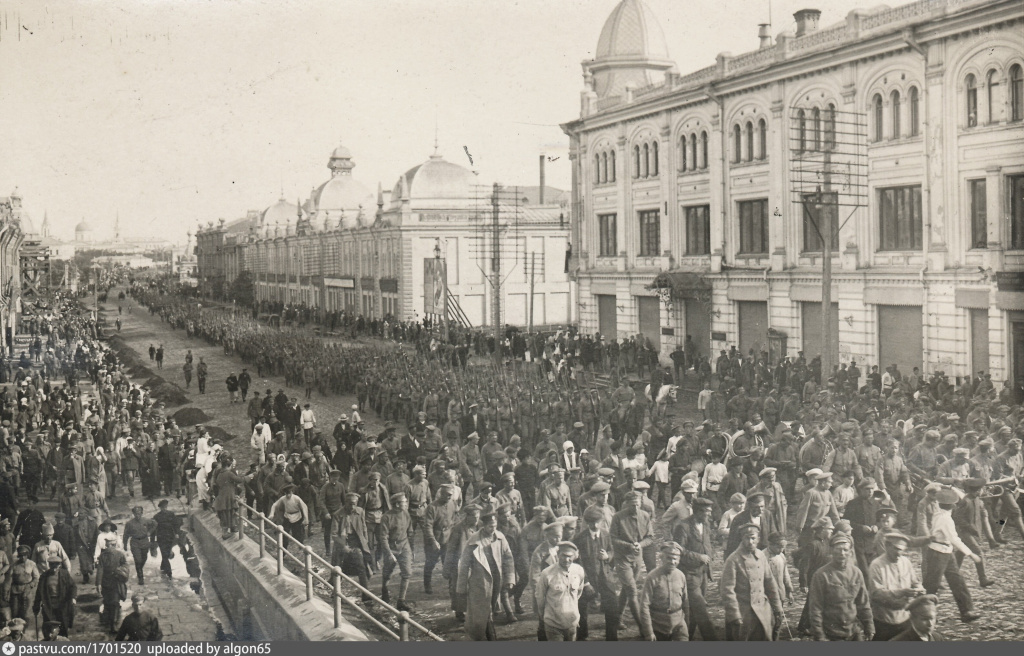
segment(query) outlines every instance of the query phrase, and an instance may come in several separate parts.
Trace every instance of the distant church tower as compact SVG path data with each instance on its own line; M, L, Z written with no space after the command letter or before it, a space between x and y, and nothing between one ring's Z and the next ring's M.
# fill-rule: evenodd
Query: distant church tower
M48 220L48 213L44 210L44 216L43 221L41 227L41 237L46 238L50 237L50 230Z
M120 242L121 240L120 227L119 216L119 212L115 214L114 234L113 238L115 243Z

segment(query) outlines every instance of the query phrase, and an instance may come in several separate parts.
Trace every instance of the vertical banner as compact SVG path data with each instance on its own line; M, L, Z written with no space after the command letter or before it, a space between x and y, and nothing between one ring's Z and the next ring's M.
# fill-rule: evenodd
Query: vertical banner
M428 315L447 316L447 297L445 293L446 285L446 261L438 258L424 258L424 313Z

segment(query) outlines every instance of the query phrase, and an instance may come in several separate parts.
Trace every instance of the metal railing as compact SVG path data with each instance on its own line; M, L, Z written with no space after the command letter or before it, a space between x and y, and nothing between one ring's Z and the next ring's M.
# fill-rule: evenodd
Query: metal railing
M239 499L238 520L238 540L245 539L245 526L251 527L255 532L261 560L268 555L268 547L272 547L276 561L276 572L278 576L284 575L286 558L300 568L304 582L307 602L313 599L315 581L330 590L330 597L333 608L334 628L339 629L342 625L342 608L344 603L393 640L410 641L410 626L428 639L436 641L445 640L411 618L407 611L400 611L342 572L340 567L332 565L309 546L297 540L271 519ZM365 598L370 599L395 618L398 624L398 633L375 617L349 597L342 592L342 581L354 587ZM314 562L331 572L331 580L326 579L314 569ZM301 555L295 555L289 550L292 543L297 544ZM255 519L250 519L245 511L251 512Z

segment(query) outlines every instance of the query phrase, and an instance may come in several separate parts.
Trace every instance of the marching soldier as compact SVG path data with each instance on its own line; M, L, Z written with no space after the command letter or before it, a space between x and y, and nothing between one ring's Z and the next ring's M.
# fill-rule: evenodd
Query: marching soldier
M841 640L850 641L873 640L874 628L870 602L863 575L858 567L852 562L853 540L843 533L837 533L830 541L832 562L816 571L812 577L808 600L811 632L815 640Z
M101 620L111 633L116 631L121 618L121 602L127 598L127 583L129 579L126 555L117 548L117 538L108 538L104 549L100 556L97 569L96 585L101 594L103 605L103 616Z
M681 546L680 568L685 575L688 601L689 639L693 639L698 629L703 641L714 641L718 639L706 604L707 585L711 580L711 561L713 556L711 515L713 504L711 500L699 497L694 499L693 514L676 527L673 535L674 541Z
M123 548L126 552L130 549L136 572L139 585L144 585L144 567L148 558L152 532L155 530L155 522L143 518L144 510L142 506L134 506L132 510L133 518L126 523L123 535Z
M772 639L774 624L781 621L783 614L782 602L766 557L758 548L761 530L756 524L746 524L735 528L739 536L739 542L735 551L726 559L720 581L723 604L725 608L727 640L764 641Z
M159 641L163 638L158 619L143 608L145 597L138 592L132 596L133 612L125 617L115 639L119 641Z
M40 572L34 561L29 558L32 552L31 548L26 545L20 545L17 551L17 559L11 567L10 612L12 618L20 618L27 621L30 608L34 600L35 589L40 577Z
M662 544L660 548L662 563L647 576L639 596L641 636L650 641L688 641L689 632L686 611L689 606L687 595L687 578L678 568L683 551L678 543L670 541Z

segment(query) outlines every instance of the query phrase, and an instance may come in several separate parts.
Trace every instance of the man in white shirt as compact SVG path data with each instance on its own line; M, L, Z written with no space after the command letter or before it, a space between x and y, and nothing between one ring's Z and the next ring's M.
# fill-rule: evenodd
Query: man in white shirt
M913 565L904 554L911 544L910 538L898 531L891 531L883 535L885 551L871 562L868 571L868 579L875 630L874 640L885 642L909 627L910 613L907 608L911 600L926 593Z
M585 573L582 567L574 562L578 553L577 545L568 541L560 541L557 545L557 561L542 571L536 581L536 591L537 613L548 641L575 641L577 629L580 621L579 600L586 585Z
M253 430L251 438L251 445L254 450L257 461L260 465L264 464L266 460L266 449L272 437L269 425L264 423L262 420L258 420Z
M937 493L936 497L939 507L932 516L931 540L927 547L929 551L928 557L923 562L923 582L925 590L930 594L936 594L944 577L959 609L962 621L971 622L980 618L980 614L974 611L972 598L954 555L954 549L977 563L982 558L973 552L958 536L951 514L952 509L959 502L959 495L950 488L944 488Z

